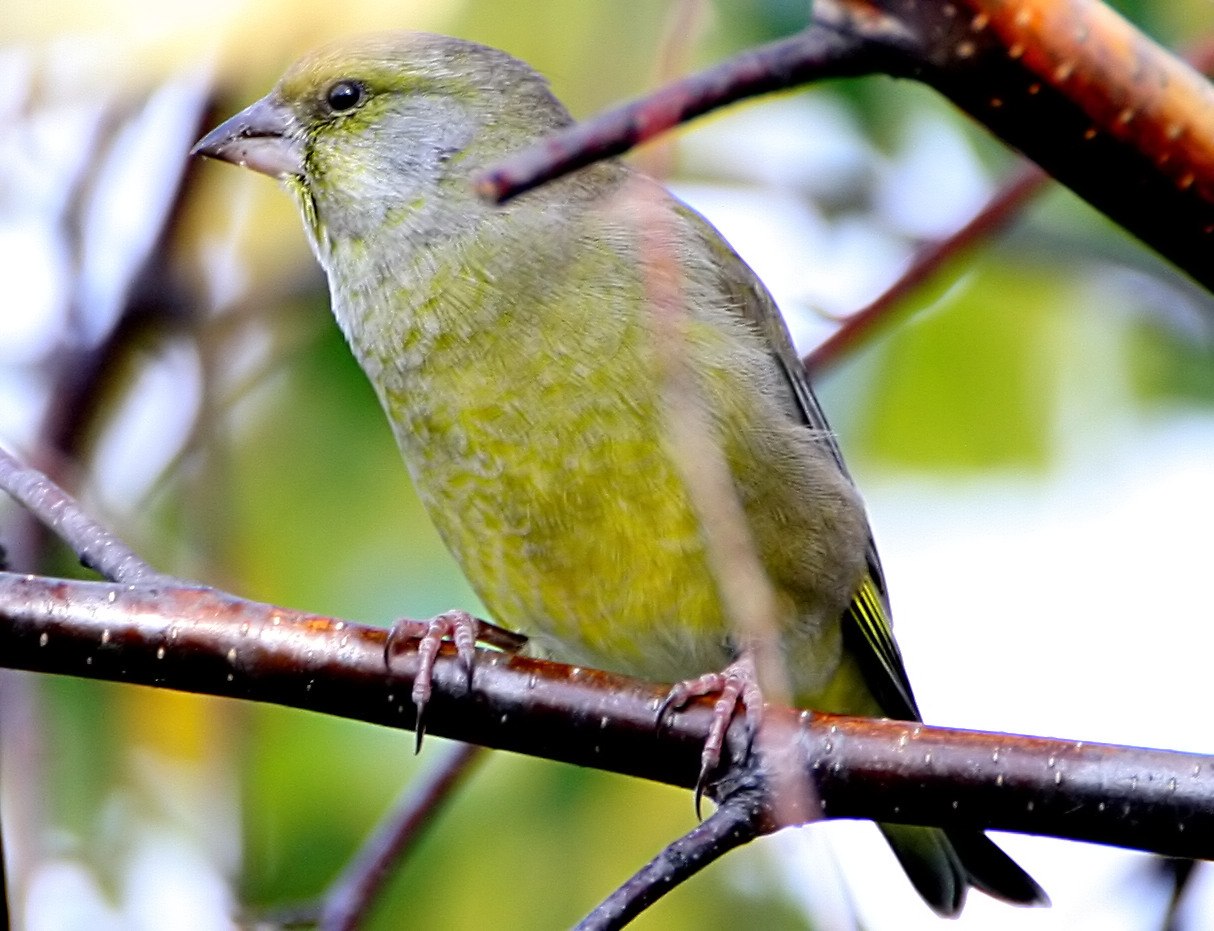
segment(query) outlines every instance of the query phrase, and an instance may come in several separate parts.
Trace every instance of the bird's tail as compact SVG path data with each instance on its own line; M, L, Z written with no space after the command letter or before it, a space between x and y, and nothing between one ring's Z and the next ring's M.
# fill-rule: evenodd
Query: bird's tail
M908 825L880 824L880 828L915 888L936 913L944 917L954 917L962 910L968 888L972 886L991 896L1015 905L1049 905L1049 899L1039 885L1006 854L980 831L967 829L942 829Z

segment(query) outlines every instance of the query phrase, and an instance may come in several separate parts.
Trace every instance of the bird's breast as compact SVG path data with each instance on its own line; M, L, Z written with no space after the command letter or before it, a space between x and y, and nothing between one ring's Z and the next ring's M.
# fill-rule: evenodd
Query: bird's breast
M645 386L653 381L640 358L627 358L627 347L617 340L609 365L596 364L593 358L541 360L535 352L515 352L507 367L466 358L445 360L438 346L400 391L385 398L401 446L427 510L476 591L497 620L547 643L554 657L659 678L677 678L724 664L726 629L697 520L680 477L661 441L656 400Z

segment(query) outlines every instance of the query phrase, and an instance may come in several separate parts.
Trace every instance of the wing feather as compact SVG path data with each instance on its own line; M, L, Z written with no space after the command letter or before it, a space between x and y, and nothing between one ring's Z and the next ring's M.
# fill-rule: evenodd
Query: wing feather
M866 682L885 714L900 719L921 720L899 648L893 637L887 588L876 545L869 531L866 554L868 573L842 618L844 644L854 657ZM720 280L736 312L749 322L763 337L788 389L786 405L828 451L842 474L851 480L841 452L774 300L752 271L748 274L721 274ZM725 269L742 261L719 236L705 236L717 252L718 267ZM707 223L688 209L689 218Z

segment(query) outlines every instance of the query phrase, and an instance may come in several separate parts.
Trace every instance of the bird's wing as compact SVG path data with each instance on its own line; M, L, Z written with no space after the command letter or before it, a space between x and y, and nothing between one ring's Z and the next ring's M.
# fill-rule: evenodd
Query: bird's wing
M887 589L878 553L870 531L867 543L868 574L842 618L844 644L858 664L865 680L885 714L898 719L919 720L920 716L898 646L893 638ZM713 247L722 272L719 279L734 309L761 333L789 389L795 411L804 424L814 430L819 442L827 448L842 474L850 478L843 457L774 300L753 272L734 274L731 265L745 264L706 221L688 209L689 218L708 227L704 236Z

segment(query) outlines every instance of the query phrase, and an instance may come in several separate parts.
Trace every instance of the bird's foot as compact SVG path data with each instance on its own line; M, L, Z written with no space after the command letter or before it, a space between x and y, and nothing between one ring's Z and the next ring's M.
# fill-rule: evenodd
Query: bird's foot
M657 724L660 728L669 712L682 708L695 698L716 694L717 700L713 708L710 728L701 753L701 766L695 789L695 813L700 817L702 797L709 777L719 764L728 728L739 707L745 713L749 742L757 732L762 720L763 698L759 685L753 659L748 653L744 653L720 672L707 674L675 684L658 710Z
M433 669L443 640L449 638L455 645L458 663L465 673L468 687L471 689L476 643L480 641L514 653L526 642L526 637L476 618L464 611L451 610L424 621L400 619L392 627L385 642L384 653L385 664L391 672L393 658L406 649L405 641L417 641L418 667L411 694L416 710L416 751L420 751L424 730L424 710L431 696Z

